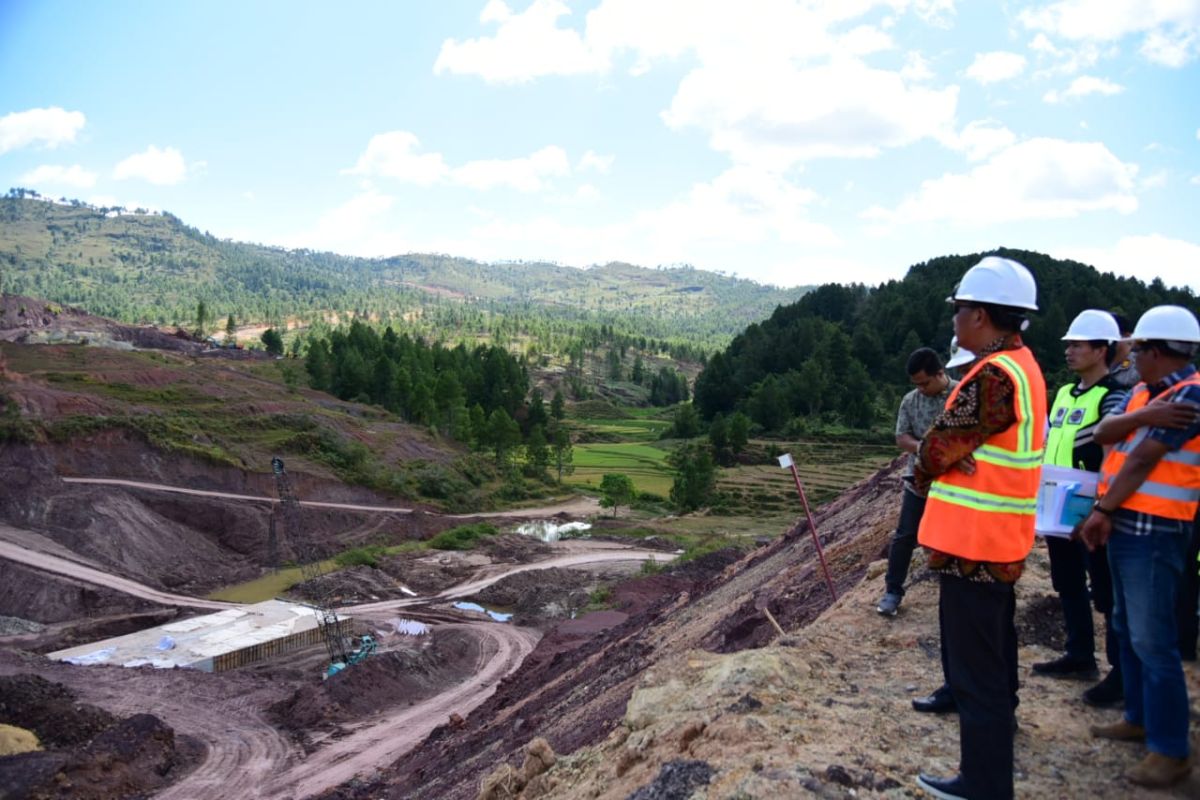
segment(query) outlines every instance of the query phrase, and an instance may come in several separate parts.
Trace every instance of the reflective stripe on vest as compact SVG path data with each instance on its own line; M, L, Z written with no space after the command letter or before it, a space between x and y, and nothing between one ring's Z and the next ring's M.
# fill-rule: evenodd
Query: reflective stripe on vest
M1078 396L1073 395L1074 385L1069 384L1062 387L1057 394L1050 412L1050 427L1046 445L1045 464L1071 468L1084 468L1074 462L1074 448L1087 442L1077 442L1078 431L1100 421L1100 405L1110 390L1105 386L1094 385Z
M1045 439L1046 399L1043 376L1027 347L991 354L979 361L947 399L946 409L952 408L960 390L988 363L1002 370L1013 381L1015 424L990 437L974 451L976 471L969 476L954 468L932 482L917 539L923 545L942 552L973 560L1004 563L1022 560L1031 549L1034 536L1034 517Z
M1200 437L1194 437L1179 450L1164 454L1135 492L1121 504L1121 508L1171 519L1188 521L1194 519L1200 506ZM1131 453L1148 437L1150 428L1139 427L1111 449L1103 464L1098 494L1103 496ZM1149 390L1144 383L1139 383L1132 391L1125 413L1134 412L1146 406L1149 401ZM1187 386L1200 385L1200 375L1194 374L1163 392L1159 397L1168 398Z

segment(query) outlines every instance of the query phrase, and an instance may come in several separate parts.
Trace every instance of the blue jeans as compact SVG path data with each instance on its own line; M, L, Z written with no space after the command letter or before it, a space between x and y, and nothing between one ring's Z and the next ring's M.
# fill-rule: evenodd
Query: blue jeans
M1173 758L1186 758L1189 753L1189 704L1179 648L1175 601L1182 578L1188 539L1182 527L1178 533L1156 533L1140 536L1114 532L1108 543L1108 555L1112 574L1114 597L1113 626L1120 644L1126 721L1145 727L1148 750Z

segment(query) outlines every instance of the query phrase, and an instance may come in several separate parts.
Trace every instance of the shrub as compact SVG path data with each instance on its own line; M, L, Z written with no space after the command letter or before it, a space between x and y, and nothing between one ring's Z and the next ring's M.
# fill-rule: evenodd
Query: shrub
M379 545L369 545L347 550L334 557L335 563L341 567L366 566L374 568L378 567L378 559L386 554L386 547Z
M433 549L458 551L469 550L474 548L480 538L486 536L495 536L499 530L489 523L475 523L460 526L441 532L428 541L428 546Z

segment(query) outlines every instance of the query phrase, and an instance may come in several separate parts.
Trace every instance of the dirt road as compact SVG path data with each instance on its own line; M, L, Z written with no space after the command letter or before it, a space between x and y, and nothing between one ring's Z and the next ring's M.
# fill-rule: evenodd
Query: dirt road
M493 623L475 623L458 626L478 634L483 640L474 676L425 702L398 711L378 720L371 720L311 754L306 759L280 774L267 778L268 789L260 796L272 800L297 800L326 790L383 765L390 764L417 745L437 726L445 723L452 712L464 717L493 693L498 682L517 668L537 643L539 636L536 631Z
M571 542L571 552L566 554L523 565L495 565L483 568L477 576L470 581L452 587L436 595L375 602L344 607L340 610L353 614L381 612L412 606L429 604L468 596L509 576L522 572L558 567L565 568L587 566L600 563L657 561L666 562L677 558L676 554L659 551L626 548L603 542ZM592 543L597 547L585 549L579 546Z
M93 584L108 587L136 597L165 605L221 610L233 607L238 604L203 599L174 594L155 589L125 578L42 551L30 549L11 541L19 535L20 531L0 523L0 557L19 563Z
M198 489L121 479L62 477L63 482L70 483L116 486L199 496L267 503L278 503L278 498ZM520 509L501 512L482 512L466 514L453 514L439 515L449 519L469 519L495 517L510 518L547 517L562 513L581 516L599 512L600 506L595 498L584 497L565 502L543 507ZM404 507L365 505L300 500L300 506L383 513L409 514L416 509Z

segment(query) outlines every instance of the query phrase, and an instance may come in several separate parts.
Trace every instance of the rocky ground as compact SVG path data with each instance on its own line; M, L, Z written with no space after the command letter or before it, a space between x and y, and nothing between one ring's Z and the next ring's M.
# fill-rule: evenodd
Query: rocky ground
M493 800L559 798L744 800L773 797L921 797L912 780L921 769L950 774L957 767L957 719L913 713L908 702L940 684L936 614L937 581L917 562L901 615L886 620L873 612L883 588L883 553L898 509L895 472L884 472L853 488L817 515L839 596L834 604L814 562L805 526L733 563L711 563L628 582L613 593L647 601L560 624L549 631L523 665L461 728L438 728L423 745L368 785L346 786L324 797L343 799L436 797ZM1029 664L1056 655L1062 639L1044 548L1037 548L1019 588L1018 620L1022 682L1017 753L1017 796L1044 798L1125 798L1140 795L1119 775L1141 756L1138 747L1091 740L1086 725L1114 720L1119 712L1090 709L1078 699L1087 684L1031 677ZM1200 775L1194 778L1163 797L1200 797ZM1191 697L1200 699L1200 668L1188 665ZM765 616L768 609L785 629L782 639Z
M141 713L122 718L90 704L77 702L77 694L65 686L31 674L0 678L0 722L34 733L41 746L37 749L0 758L0 790L5 798L84 798L88 800L143 796L171 782L199 759L202 750L195 741L176 737L174 730L155 715Z

